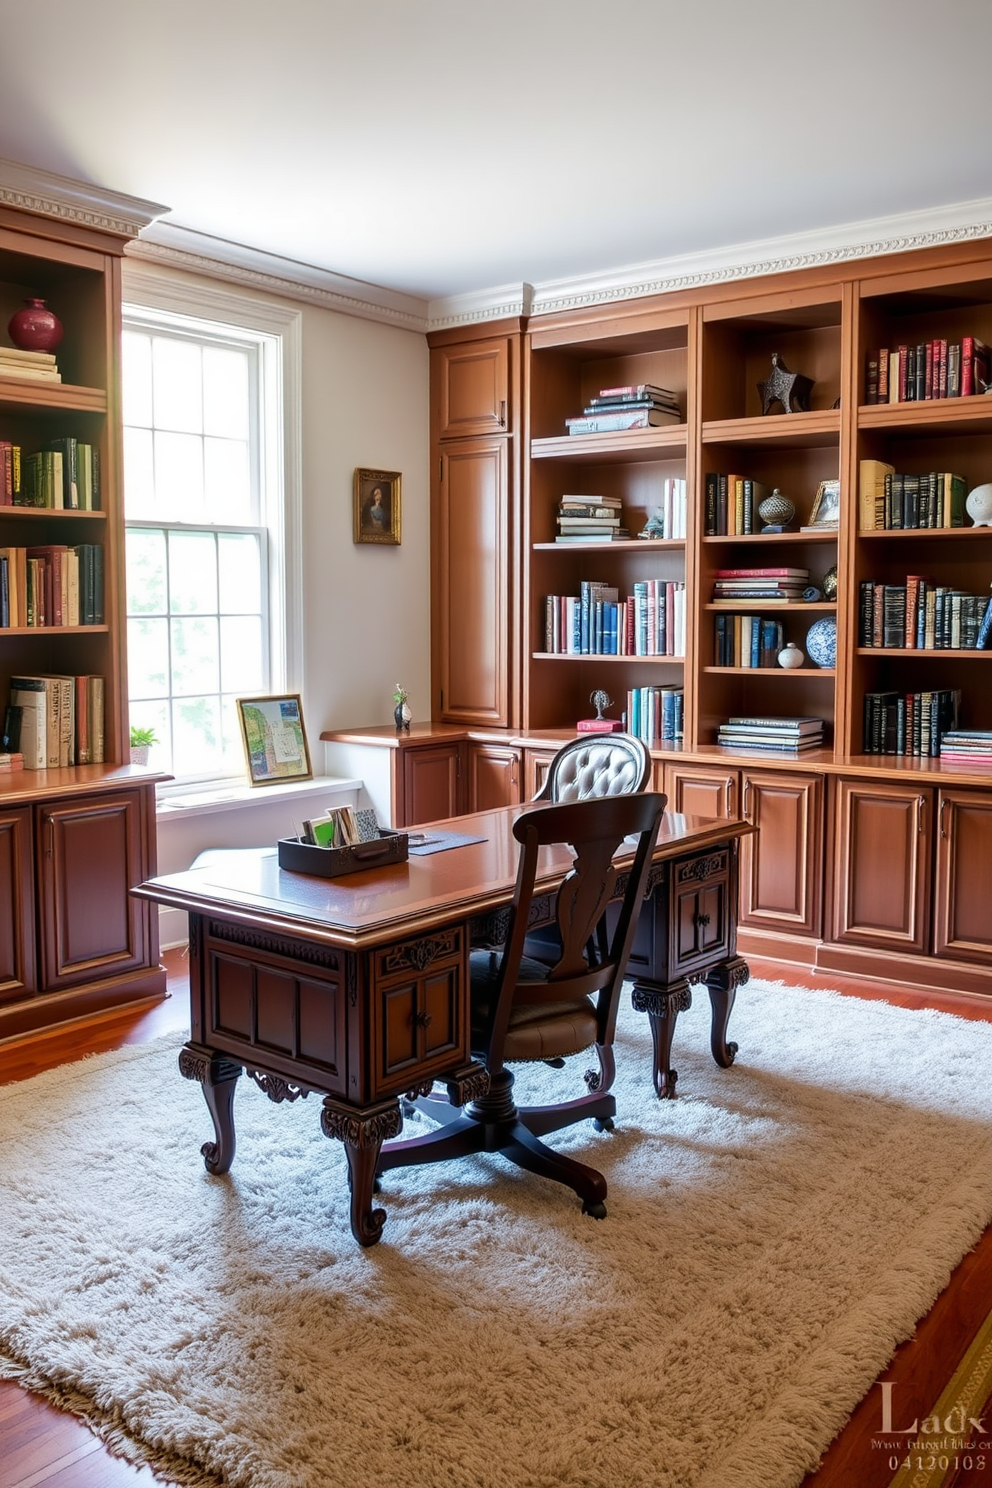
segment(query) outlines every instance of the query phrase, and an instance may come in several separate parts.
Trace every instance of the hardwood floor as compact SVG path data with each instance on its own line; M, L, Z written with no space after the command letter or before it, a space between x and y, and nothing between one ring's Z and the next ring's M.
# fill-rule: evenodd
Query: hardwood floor
M123 1488L161 1483L147 1468L137 1468L112 1456L82 1422L13 1384L0 1381L0 1488ZM894 1382L894 1413L898 1422L927 1417L985 1319L992 1313L992 1227L957 1267L947 1288L915 1333L898 1351L880 1378ZM188 1027L185 961L177 951L165 955L171 996L163 1002L0 1045L0 1084L22 1079L85 1055L149 1039ZM889 1453L876 1445L882 1429L882 1394L876 1383L802 1488L882 1488L894 1478ZM921 999L911 989L894 986L869 986L831 975L829 985L852 996L877 997L905 1006L919 1006ZM985 1459L974 1453L970 1472L962 1468L940 1478L940 1488L992 1488L992 1450ZM958 1015L992 1022L992 1007L976 999L949 998L941 1005ZM751 960L752 975L783 980L782 967ZM795 980L809 986L811 979L796 974ZM937 1479L931 1479L926 1488L937 1488Z

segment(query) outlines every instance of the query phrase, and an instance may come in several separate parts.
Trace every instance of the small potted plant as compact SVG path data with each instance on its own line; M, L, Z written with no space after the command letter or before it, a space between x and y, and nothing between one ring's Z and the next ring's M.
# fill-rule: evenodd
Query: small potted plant
M130 729L130 757L131 763L143 765L147 764L150 747L158 742L156 734L152 728L132 725Z
M394 688L393 698L395 703L394 716L397 732L405 730L409 731L412 714L408 704L408 691L401 684L397 683Z

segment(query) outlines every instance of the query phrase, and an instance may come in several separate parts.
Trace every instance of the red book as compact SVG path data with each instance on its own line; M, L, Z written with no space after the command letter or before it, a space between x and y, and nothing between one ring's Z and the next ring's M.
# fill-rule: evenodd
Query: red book
M783 578L790 577L808 579L809 570L789 567L748 567L746 568L736 568L718 569L714 571L714 578Z

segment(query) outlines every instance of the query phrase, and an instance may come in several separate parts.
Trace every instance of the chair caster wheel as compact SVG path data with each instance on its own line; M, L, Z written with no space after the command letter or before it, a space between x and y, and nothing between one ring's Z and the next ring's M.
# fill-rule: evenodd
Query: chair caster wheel
M615 1123L611 1117L604 1118L594 1118L592 1123L595 1130L600 1132L605 1131L609 1132L614 1130Z
M591 1216L596 1219L604 1219L607 1215L607 1210L604 1202L600 1201L591 1202L584 1201L582 1207L582 1212Z

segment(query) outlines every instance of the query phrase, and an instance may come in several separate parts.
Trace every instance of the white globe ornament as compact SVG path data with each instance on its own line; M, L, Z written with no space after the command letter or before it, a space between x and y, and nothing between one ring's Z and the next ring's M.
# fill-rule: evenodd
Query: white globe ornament
M975 527L985 527L992 526L992 482L982 484L974 488L969 494L966 501L966 509Z

